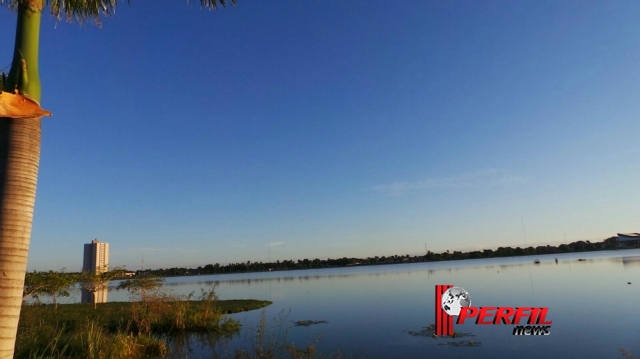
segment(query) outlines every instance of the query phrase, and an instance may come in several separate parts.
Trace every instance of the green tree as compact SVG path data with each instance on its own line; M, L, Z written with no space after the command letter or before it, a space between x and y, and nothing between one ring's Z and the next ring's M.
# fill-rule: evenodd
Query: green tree
M30 238L33 218L41 145L41 116L51 114L40 109L41 91L38 66L39 38L42 11L48 6L54 18L80 22L91 21L100 24L100 16L111 15L117 6L118 0L0 0L0 6L5 6L17 12L17 22L13 55L10 71L7 76L1 75L0 109L6 110L0 113L0 274L0 287L2 291L0 298L0 359L13 357L16 334L21 306ZM219 5L225 6L228 0L199 0L202 7L214 9ZM19 104L15 111L5 111Z
M97 302L95 298L96 293L106 290L109 290L108 286L109 282L117 278L123 277L126 270L121 267L117 267L110 270L99 270L96 272L85 271L78 275L78 282L81 288L93 294L94 298L93 304L95 310L97 307Z
M617 247L618 243L618 237L611 237L607 239L603 241L603 242L607 249L613 249Z
M26 273L24 285L23 290L23 301L29 298L29 297L37 295L38 291L45 285L44 276L44 272L37 272L33 271L35 272L30 272Z
M137 300L145 303L150 294L152 298L155 298L164 284L164 278L154 275L149 275L123 281L117 287L118 290L123 289L128 291L132 295L134 300Z
M31 296L38 298L42 295L44 295L52 297L55 309L57 309L57 297L67 297L71 294L67 291L71 286L78 282L79 277L75 274L67 273L63 271L58 272L52 271L47 272L37 272L27 273L25 280L25 287L23 299L26 299L26 297Z

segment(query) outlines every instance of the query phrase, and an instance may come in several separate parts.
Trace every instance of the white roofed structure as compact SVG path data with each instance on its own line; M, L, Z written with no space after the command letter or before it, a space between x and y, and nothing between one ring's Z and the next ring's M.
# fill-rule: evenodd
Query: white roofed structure
M632 241L636 241L640 240L640 233L618 233L618 238L619 242Z

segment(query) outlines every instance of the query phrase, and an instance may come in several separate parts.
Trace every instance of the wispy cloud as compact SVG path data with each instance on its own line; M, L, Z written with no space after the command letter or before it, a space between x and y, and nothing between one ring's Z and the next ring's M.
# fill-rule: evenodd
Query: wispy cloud
M376 185L370 186L367 190L377 191L392 194L399 194L403 192L418 190L446 188L454 189L459 188L487 187L492 186L510 185L521 184L525 182L524 177L513 175L508 171L498 170L486 170L474 173L451 177L431 178L422 181L410 182L395 182L390 184Z
M270 242L269 245L271 247L281 246L285 244L287 242Z

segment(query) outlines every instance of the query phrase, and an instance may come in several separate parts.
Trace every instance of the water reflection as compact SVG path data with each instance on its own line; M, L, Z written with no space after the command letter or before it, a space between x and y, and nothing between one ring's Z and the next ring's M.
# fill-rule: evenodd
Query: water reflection
M367 358L422 358L427 356L448 358L472 356L482 358L518 357L523 358L556 357L618 357L620 347L640 354L640 345L635 335L640 329L636 299L640 295L640 270L640 250L579 253L508 258L479 259L458 261L249 273L167 278L166 288L177 294L199 293L200 289L214 286L221 299L258 299L274 301L265 311L269 319L284 311L289 313L284 326L302 320L325 321L329 323L307 327L290 327L287 339L302 346L317 335L323 335L317 347L327 354L339 349L345 357L356 355ZM474 306L549 307L548 319L553 321L551 335L542 337L512 336L512 325L457 325L455 331L472 333L482 347L447 346L444 339L410 335L434 323L434 288L435 284L452 284L463 287L471 294ZM199 337L193 336L175 341L175 346L185 351L184 357L212 357L218 352L230 352L247 344L260 318L260 311L233 314L243 325L242 334L232 338ZM110 292L110 301L129 300L126 292Z
M90 303L95 304L106 303L108 300L108 288L103 288L93 292L89 291L85 289L80 289L81 295L81 303Z
M524 358L553 357L618 357L618 347L640 352L635 336L640 327L636 316L628 314L637 312L635 301L623 300L611 304L611 298L637 298L640 294L640 287L626 282L640 283L639 272L625 270L640 263L640 250L578 253L529 257L483 259L459 261L302 270L277 272L231 274L197 277L169 278L167 285L179 292L195 291L204 286L215 286L222 299L250 298L271 300L275 303L267 308L267 316L273 317L283 310L290 310L288 323L304 320L327 320L328 324L306 327L292 327L289 332L289 340L304 346L315 335L323 335L318 348L327 354L339 349L345 356L356 355L368 358L387 358L391 357L418 358L429 356L449 358L472 355L481 358L519 357ZM456 327L456 331L472 333L476 341L483 344L479 347L449 346L445 340L413 335L434 322L434 285L448 283L463 287L471 293L475 306L549 307L549 317L553 322L550 337L514 337L510 325L483 326L471 324ZM242 335L225 343L225 350L242 347L259 318L259 311L232 315L244 324ZM210 358L213 354L210 344L205 344L197 355Z
M628 267L639 266L640 266L640 258L636 257L623 257L622 260L623 265L625 268L626 270Z
M237 338L241 335L238 333L230 335L223 335L216 333L196 333L190 334L181 333L177 334L162 336L169 345L170 358L194 358L202 357L205 352L205 357L226 358L232 356L232 350L229 349L229 343L233 338Z

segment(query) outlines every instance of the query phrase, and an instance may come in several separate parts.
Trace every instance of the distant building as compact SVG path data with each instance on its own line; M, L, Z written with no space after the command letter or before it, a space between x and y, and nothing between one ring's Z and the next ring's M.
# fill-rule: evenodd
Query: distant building
M107 271L109 267L109 243L100 242L97 238L90 243L84 245L83 267L82 270L86 272L97 273L101 273ZM81 291L81 303L103 303L107 302L107 289L101 290L97 292L93 293L83 289Z
M622 244L622 243L629 244L636 244L640 242L640 233L618 233L618 242Z
M100 273L108 270L109 258L109 243L100 242L98 239L94 239L91 243L85 244L84 245L83 271L89 271L93 273Z

